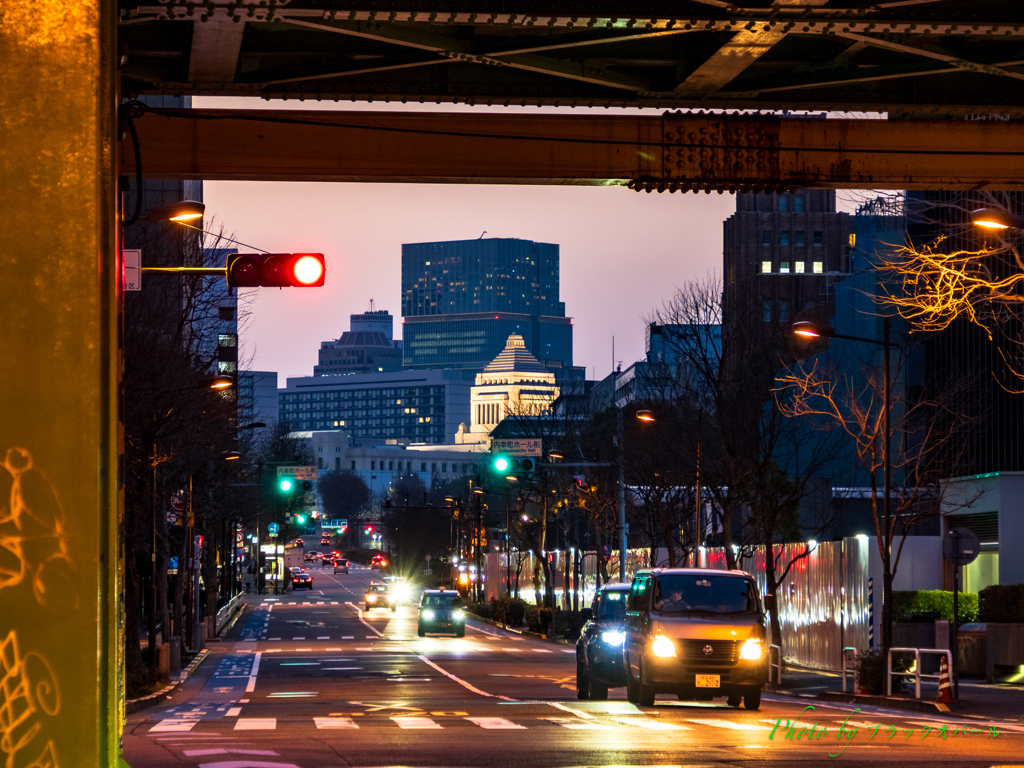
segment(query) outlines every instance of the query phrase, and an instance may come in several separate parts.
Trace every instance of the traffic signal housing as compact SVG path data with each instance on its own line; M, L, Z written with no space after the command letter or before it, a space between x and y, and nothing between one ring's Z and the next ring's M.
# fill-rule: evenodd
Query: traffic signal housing
M536 460L530 457L520 457L503 454L496 454L491 461L491 468L497 474L507 477L512 477L529 476L536 470Z
M278 488L282 494L289 496L297 494L309 492L312 488L312 483L307 480L299 480L293 477L280 477L278 480Z
M310 253L296 254L228 254L226 265L226 275L227 285L231 287L319 287L324 285L326 268L324 254Z

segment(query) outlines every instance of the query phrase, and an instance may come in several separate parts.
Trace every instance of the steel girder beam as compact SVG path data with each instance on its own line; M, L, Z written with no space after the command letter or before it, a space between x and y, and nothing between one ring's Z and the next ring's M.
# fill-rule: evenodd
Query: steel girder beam
M737 114L667 113L659 116L442 114L426 113L150 110L136 121L145 178L168 179L626 185L649 191L705 190L752 191L807 187L865 189L1024 190L1024 124L1007 122L919 120L833 120ZM123 147L123 174L134 174L133 152Z

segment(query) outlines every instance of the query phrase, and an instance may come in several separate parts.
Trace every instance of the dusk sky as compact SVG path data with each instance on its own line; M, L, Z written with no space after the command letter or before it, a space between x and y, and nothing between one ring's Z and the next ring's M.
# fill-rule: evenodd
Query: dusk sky
M248 328L242 334L241 358L251 370L278 371L280 387L287 377L311 375L321 341L335 339L348 329L348 315L368 310L370 299L394 316L396 337L401 336L400 259L402 243L491 237L520 238L560 244L561 298L574 322L574 364L586 366L587 378L604 377L612 370L612 336L615 340L615 358L626 367L644 355L644 318L682 283L722 270L722 223L736 208L731 194L638 193L624 188L537 186L228 182L208 181L204 185L208 227L222 225L226 233L245 243L272 252L324 252L327 260L326 286L316 289L257 289ZM195 107L449 111L443 106L270 102L237 98L195 98Z

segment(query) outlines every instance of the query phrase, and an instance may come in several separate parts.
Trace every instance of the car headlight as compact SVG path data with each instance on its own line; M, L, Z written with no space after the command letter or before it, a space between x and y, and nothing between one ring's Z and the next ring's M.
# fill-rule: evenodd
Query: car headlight
M422 618L429 620L433 620L435 617L435 611L428 609L422 611Z
M763 654L763 645L760 639L751 638L744 643L741 649L740 658L747 660L759 660Z
M457 609L452 611L452 617L454 621L463 621L465 616L464 615L464 611Z
M655 637L651 645L651 649L654 655L660 657L676 657L675 645L670 638L660 635Z
M366 598L366 602L367 602L371 603L376 602L377 598L376 595L367 595Z
M601 641L607 644L615 646L624 644L625 634L620 631L613 631L603 631L601 634Z

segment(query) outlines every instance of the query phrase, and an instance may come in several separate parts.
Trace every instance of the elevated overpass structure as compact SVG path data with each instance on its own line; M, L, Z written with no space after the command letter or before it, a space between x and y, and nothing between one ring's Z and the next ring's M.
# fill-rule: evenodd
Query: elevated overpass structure
M196 109L188 116L148 113L137 116L142 174L155 178L217 178L624 184L640 189L769 189L810 186L1018 190L1024 182L1019 122L1024 110L1024 7L1014 0L800 0L776 2L577 0L92 0L5 0L0 7L0 200L4 239L0 254L0 357L5 363L0 391L0 598L0 665L12 685L0 692L0 709L19 713L18 732L0 744L5 761L20 765L118 765L123 707L122 634L123 554L120 306L121 288L119 174L135 171L118 112L123 99L143 95L226 95L364 103L368 111L334 115L216 115ZM371 111L377 102L566 107L566 114L380 115ZM782 111L884 114L885 121L781 117ZM345 150L325 151L321 131L345 138Z

